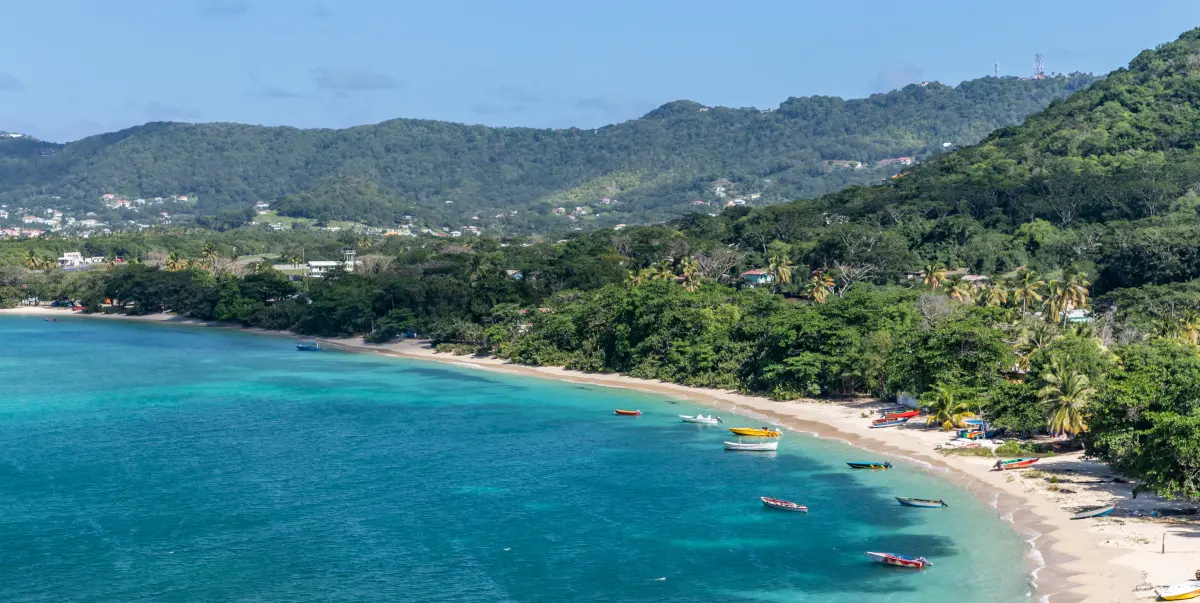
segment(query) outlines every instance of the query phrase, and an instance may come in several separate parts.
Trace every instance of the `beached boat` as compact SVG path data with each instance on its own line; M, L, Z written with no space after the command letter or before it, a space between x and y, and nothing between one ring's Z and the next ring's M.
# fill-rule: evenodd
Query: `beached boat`
M808 507L793 502L767 497L759 497L765 506L774 509L796 512L808 512Z
M869 469L884 470L889 469L893 466L888 462L846 462L850 467L856 469Z
M1155 590L1155 594L1161 599L1167 601L1189 600L1191 599L1200 598L1200 581L1191 581L1164 587Z
M932 563L923 557L913 558L903 556L890 553L868 552L865 554L874 562L900 567L919 569L923 569L927 567L931 567Z
M998 460L994 466L994 469L1002 471L1028 468L1040 460L1040 458L1021 458L1006 460Z
M321 351L325 349L321 346L315 341L307 341L302 341L296 345L297 351Z
M624 416L638 416L643 413L639 410L629 410L617 409L613 412L617 415Z
M941 500L936 500L920 499L900 497L895 497L900 505L909 507L930 508L936 508L947 507L948 505Z
M901 405L896 405L898 406L893 406L876 409L876 412L881 415L886 415L892 413L899 412L903 412L911 409L909 407Z
M735 434L740 436L757 437L779 437L782 432L766 427L760 428L729 428L730 431Z
M898 426L906 423L910 420L906 418L898 419L888 419L880 419L872 422L869 428L884 428Z
M916 417L920 415L920 410L907 410L909 411L902 412L888 413L884 415L883 419L907 419Z
M1071 519L1076 520L1097 517L1103 517L1109 515L1115 509L1115 505L1108 505L1085 510L1075 514Z
M702 414L698 414L694 416L680 415L679 416L683 423L693 423L711 425L717 425L718 423L722 422L720 418L715 416L706 416Z
M778 441L774 441L748 443L724 441L724 449L732 451L777 451Z

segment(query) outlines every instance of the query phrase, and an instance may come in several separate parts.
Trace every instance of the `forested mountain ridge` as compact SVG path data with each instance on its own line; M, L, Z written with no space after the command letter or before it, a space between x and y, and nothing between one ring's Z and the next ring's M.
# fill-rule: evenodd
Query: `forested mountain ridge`
M34 198L58 197L80 209L97 210L104 192L133 198L186 194L199 199L194 211L202 215L247 207L256 201L281 201L288 214L321 219L345 219L387 224L413 213L431 225L459 225L476 215L497 234L543 231L577 225L659 221L687 212L695 199L721 203L712 183L721 179L730 181L727 199L759 193L759 204L811 197L857 183L878 181L895 172L896 165L878 165L879 160L941 151L942 143L969 144L1093 82L1089 74L1038 80L983 78L951 87L932 82L853 101L830 97L790 98L773 111L706 107L687 101L670 102L638 119L594 130L502 128L405 119L340 130L219 124L154 123L61 145L21 139L0 141L0 201L31 206ZM348 203L320 192L346 180L358 180L375 192L377 203ZM591 206L589 214L572 223L550 211L557 206ZM596 206L605 196L620 200L618 205Z
M1164 215L1179 207L1179 200L1200 178L1200 30L1190 30L1175 41L1141 53L1126 68L1118 69L1090 87L1033 115L1021 125L999 129L974 146L943 155L912 170L885 186L852 188L815 202L823 208L852 216L964 214L991 226L1006 227L1039 218L1065 226L1075 223L1141 219Z

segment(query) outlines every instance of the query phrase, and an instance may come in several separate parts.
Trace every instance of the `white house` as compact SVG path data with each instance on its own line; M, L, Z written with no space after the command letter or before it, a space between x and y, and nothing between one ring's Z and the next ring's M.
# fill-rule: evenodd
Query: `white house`
M84 258L80 252L65 252L62 257L57 259L57 263L60 268L70 268L83 266L86 262Z

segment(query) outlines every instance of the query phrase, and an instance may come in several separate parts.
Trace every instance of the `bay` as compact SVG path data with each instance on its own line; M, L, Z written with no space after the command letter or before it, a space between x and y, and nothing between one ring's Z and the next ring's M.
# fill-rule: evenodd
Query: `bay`
M190 602L195 601L879 601L891 603L1008 602L1029 600L1027 545L991 508L963 486L897 458L891 472L853 472L844 461L881 458L842 443L788 432L777 453L727 453L720 448L730 426L761 424L727 415L721 428L681 424L677 417L703 408L691 402L627 390L513 376L435 363L339 353L297 353L290 339L211 329L79 319L0 318L0 324L0 534L0 601ZM935 566L919 573L871 564L862 553L868 550L927 556ZM766 510L757 499L764 494L808 504L808 515ZM899 507L893 496L945 498L950 508L928 510ZM647 414L634 418L613 416L613 408L640 408Z

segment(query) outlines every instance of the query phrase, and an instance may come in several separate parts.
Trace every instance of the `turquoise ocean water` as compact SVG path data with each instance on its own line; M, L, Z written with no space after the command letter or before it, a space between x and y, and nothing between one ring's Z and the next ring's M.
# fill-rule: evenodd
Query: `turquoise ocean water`
M994 510L961 487L902 460L889 472L852 472L843 462L878 457L837 442L789 432L777 453L727 453L720 449L726 430L681 424L675 415L697 411L694 403L616 389L510 376L431 363L337 353L297 353L291 340L218 330L83 320L0 317L0 601L6 602L427 601L642 601L994 603L1030 600L1027 545ZM874 565L862 555L867 549L927 556L935 567L919 572ZM902 509L892 496L944 498L951 507L938 510ZM808 504L808 515L765 510L760 494ZM638 419L612 416L616 407L643 409ZM727 426L759 424L725 415Z

